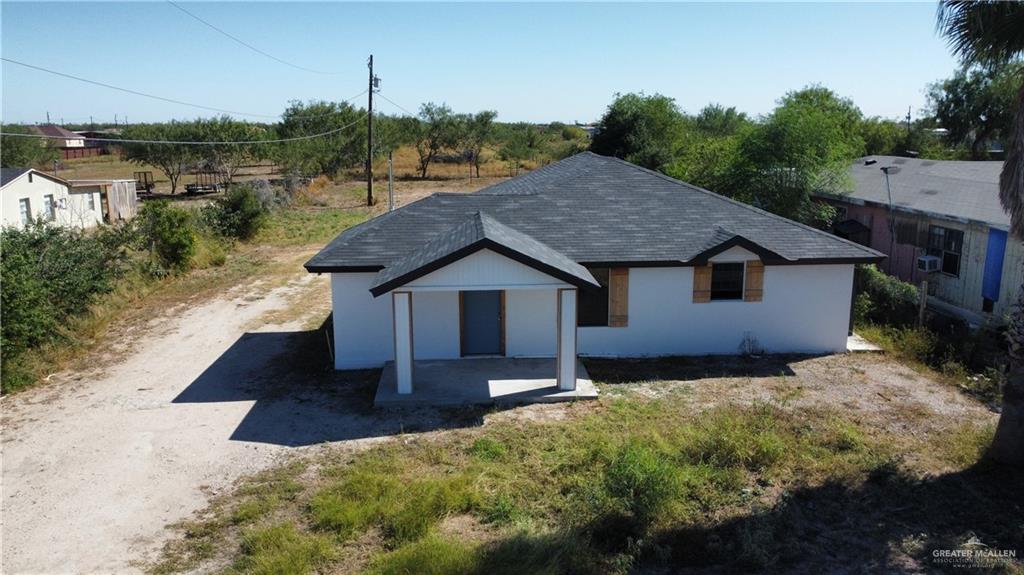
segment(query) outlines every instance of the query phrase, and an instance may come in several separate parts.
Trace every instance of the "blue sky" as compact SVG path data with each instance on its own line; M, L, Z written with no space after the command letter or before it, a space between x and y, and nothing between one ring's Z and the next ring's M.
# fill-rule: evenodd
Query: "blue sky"
M616 92L658 92L675 98L682 109L693 113L711 101L733 106L753 115L767 113L784 92L818 82L853 100L868 116L899 117L924 107L926 84L951 75L957 63L935 32L935 3L816 4L526 4L186 3L186 9L269 53L310 68L337 71L337 75L320 75L293 69L251 51L212 31L166 2L104 3L2 3L2 56L128 88L215 107L261 114L279 114L291 99L345 99L366 88L366 56L373 52L383 94L412 111L425 101L446 102L459 112L495 109L503 121L591 121L598 118ZM133 122L192 118L212 113L117 92L2 63L2 113L4 122L44 121L48 110L55 121L113 120L114 114ZM396 112L392 105L379 100L379 110Z

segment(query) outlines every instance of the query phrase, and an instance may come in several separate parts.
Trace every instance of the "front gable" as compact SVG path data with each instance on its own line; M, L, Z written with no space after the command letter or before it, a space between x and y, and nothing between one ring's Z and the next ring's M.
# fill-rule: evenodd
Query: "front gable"
M489 249L482 249L465 257L407 283L403 286L415 290L476 290L542 288L567 288L572 286L561 280Z

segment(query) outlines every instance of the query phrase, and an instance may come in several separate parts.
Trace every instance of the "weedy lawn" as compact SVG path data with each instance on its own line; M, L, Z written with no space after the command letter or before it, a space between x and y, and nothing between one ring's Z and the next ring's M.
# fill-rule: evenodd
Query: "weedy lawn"
M719 403L700 408L692 386L643 377L624 383L621 362L595 362L587 367L602 385L602 400L565 407L563 417L501 417L517 412L491 413L483 426L399 437L358 453L333 448L241 482L235 492L218 498L202 517L178 527L182 534L149 569L156 574L214 567L228 573L570 573L787 571L816 572L856 569L885 572L936 568L930 556L933 549L959 548L972 534L994 548L1024 548L1020 484L1024 476L978 463L992 433L991 421L916 427L912 409L903 426L882 425L858 411L802 402L785 376L755 380L754 386L772 391L765 400L742 401L727 392ZM997 562L990 566L997 571L1021 573L1020 562ZM750 386L751 379L723 378L722 389ZM898 423L903 412L896 410L884 416Z

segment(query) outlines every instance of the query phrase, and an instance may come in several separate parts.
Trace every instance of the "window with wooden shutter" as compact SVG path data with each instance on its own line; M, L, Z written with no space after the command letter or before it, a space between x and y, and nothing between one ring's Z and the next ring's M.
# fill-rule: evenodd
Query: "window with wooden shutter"
M693 303L707 303L711 301L711 292L712 266L710 263L704 266L698 266L694 267Z
M628 298L629 268L613 268L610 270L609 283L609 319L608 323L609 327L626 327L628 324Z
M744 301L753 302L757 302L762 301L763 295L764 265L761 261L757 260L746 261L746 268L744 292Z

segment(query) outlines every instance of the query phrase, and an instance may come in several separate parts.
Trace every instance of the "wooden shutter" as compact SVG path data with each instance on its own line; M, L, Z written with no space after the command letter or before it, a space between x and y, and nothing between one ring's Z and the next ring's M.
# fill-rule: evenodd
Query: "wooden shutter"
M746 262L746 267L744 293L744 301L753 302L757 302L762 301L763 295L764 265L760 260L751 260Z
M712 266L709 262L707 265L694 267L693 303L707 303L711 301L711 292Z
M628 324L628 298L629 268L611 268L609 275L609 327L626 327Z

